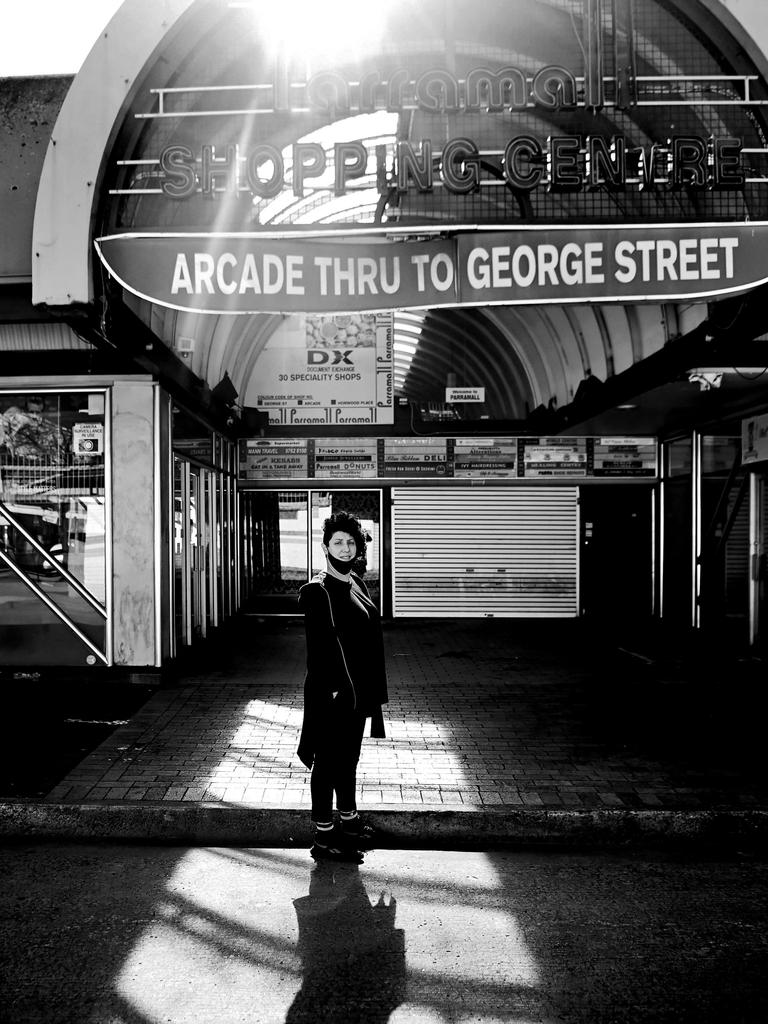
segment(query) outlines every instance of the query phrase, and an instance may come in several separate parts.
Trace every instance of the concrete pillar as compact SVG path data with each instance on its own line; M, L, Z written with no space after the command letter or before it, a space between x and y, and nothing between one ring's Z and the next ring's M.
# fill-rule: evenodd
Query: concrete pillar
M157 665L156 608L158 574L160 570L156 540L155 489L155 385L150 381L140 382L116 381L112 390L112 557L113 659L116 666L140 667Z

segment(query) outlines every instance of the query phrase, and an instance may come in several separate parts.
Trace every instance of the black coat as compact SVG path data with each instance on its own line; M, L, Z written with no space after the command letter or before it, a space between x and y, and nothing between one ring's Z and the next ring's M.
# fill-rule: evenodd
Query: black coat
M311 769L317 747L317 737L323 733L332 709L333 693L338 692L359 711L371 719L371 737L385 737L381 706L388 698L383 639L380 618L363 581L354 573L350 574L351 584L321 572L299 590L299 606L304 615L307 655L307 671L304 690L304 713L298 753L302 762ZM352 595L368 610L369 616L354 617L350 594L350 586Z

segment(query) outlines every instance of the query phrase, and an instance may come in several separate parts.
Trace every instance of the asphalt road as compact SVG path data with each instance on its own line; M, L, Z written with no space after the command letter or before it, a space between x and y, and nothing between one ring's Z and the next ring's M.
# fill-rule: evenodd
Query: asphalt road
M315 867L306 850L49 845L0 848L0 1020L5 1024L265 1024L386 1022L397 1024L494 1024L498 1022L751 1024L768 1020L768 861L748 856L694 860L664 853L374 851L362 867Z

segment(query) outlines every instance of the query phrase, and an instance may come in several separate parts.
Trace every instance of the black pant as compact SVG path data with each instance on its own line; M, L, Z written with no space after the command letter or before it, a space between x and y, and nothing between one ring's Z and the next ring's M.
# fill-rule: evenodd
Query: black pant
M366 720L364 715L354 709L341 698L336 698L316 750L311 774L310 787L312 803L311 817L314 822L327 822L332 820L334 791L338 811L356 811L356 772Z

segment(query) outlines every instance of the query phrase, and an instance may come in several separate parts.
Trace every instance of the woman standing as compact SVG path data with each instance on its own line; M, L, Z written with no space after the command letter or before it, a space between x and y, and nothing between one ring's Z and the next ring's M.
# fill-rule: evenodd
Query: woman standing
M322 544L328 566L299 591L299 605L305 620L307 663L304 697L304 716L298 752L300 759L311 771L311 789L313 836L312 856L316 859L361 861L361 849L370 837L370 829L361 825L356 803L356 772L366 720L371 717L371 737L385 737L381 705L388 700L382 631L379 613L360 577L352 569L354 562L365 555L366 540L359 520L346 512L339 512L325 519ZM340 822L333 824L334 793Z

